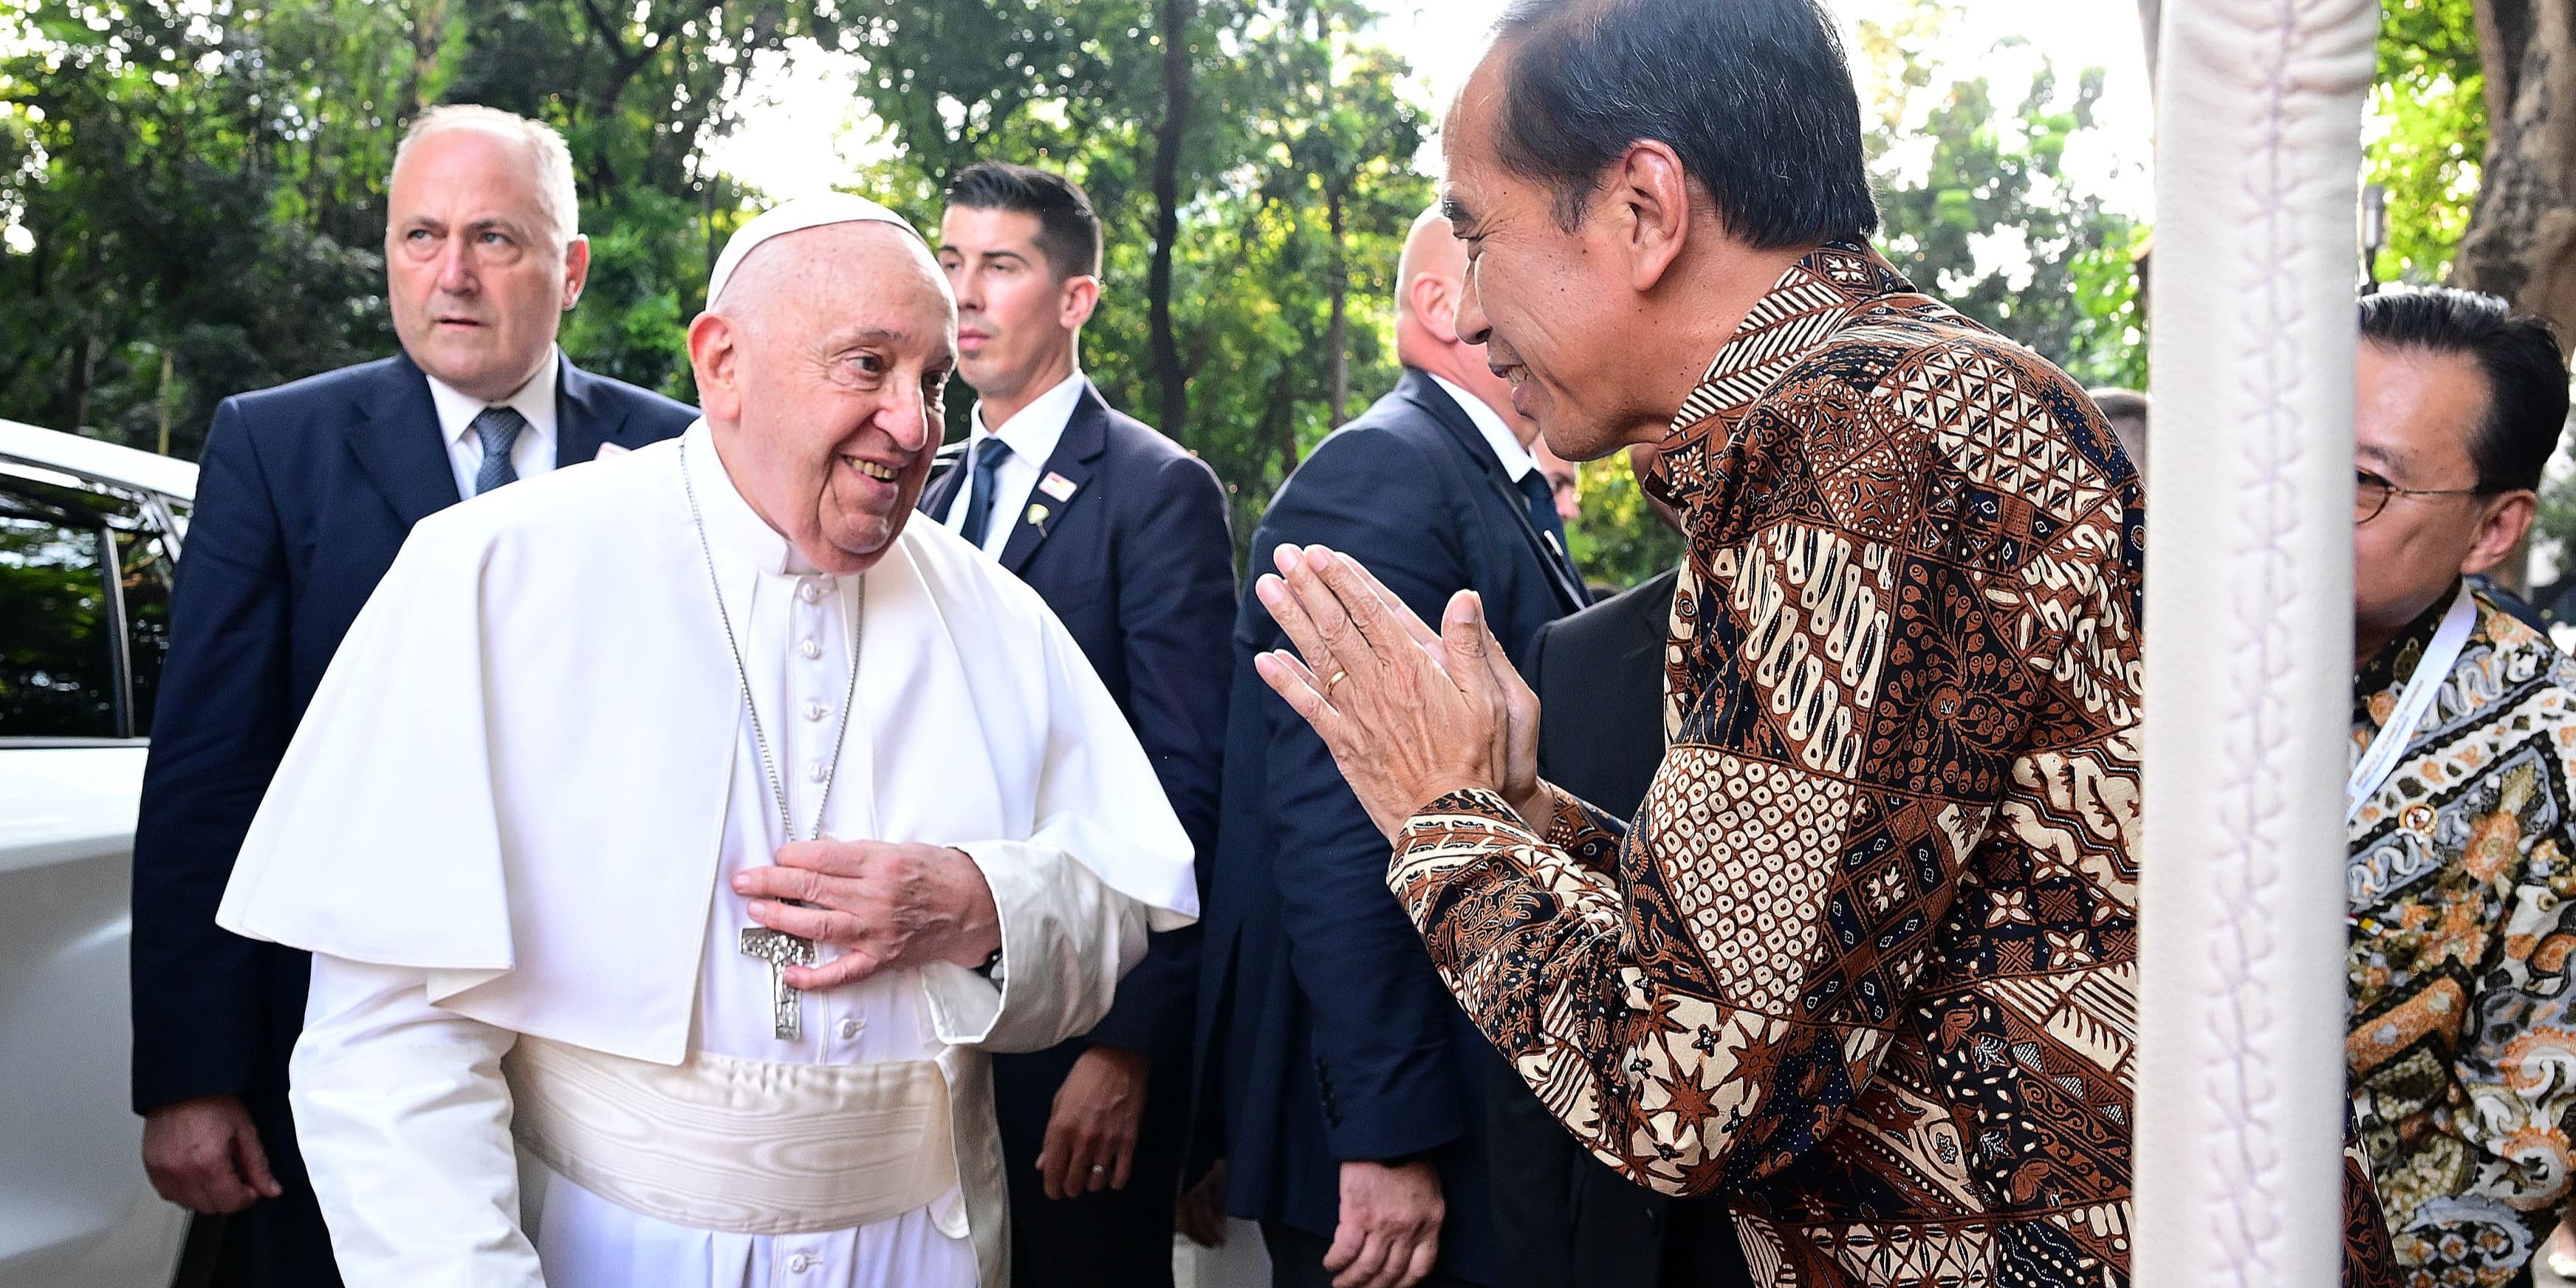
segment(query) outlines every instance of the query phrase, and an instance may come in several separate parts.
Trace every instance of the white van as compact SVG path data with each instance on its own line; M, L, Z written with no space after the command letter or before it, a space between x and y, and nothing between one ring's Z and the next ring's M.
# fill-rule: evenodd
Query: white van
M173 1282L188 1214L153 1194L139 1160L141 1121L129 1108L128 970L130 858L154 696L167 646L171 582L197 478L195 465L76 436L0 420L0 1288L148 1288Z

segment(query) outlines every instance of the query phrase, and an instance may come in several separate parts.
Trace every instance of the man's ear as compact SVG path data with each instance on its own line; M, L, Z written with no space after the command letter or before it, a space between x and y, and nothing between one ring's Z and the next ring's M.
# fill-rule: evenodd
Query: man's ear
M1456 345L1461 341L1456 324L1456 310L1459 296L1458 283L1435 272L1418 272L1405 286L1407 301L1415 318L1435 340L1444 345Z
M1619 159L1613 162L1603 196L1625 239L1631 288L1643 295L1661 283L1683 253L1692 229L1691 183L1677 152L1661 140L1641 139L1631 143Z
M1084 274L1065 279L1060 289L1059 322L1066 330L1077 330L1088 321L1096 309L1101 293L1100 279L1096 275Z
M740 419L741 395L736 381L741 353L739 326L732 320L712 312L702 312L692 323L687 334L687 347L696 382L699 406L710 421L736 422Z
M568 312L576 305L583 291L590 262L590 247L586 236L576 235L566 249L565 264L565 285L561 301L561 309Z
M2460 571L2465 575L2485 572L2499 564L2519 548L2536 515L2536 494L2528 489L2517 489L2489 498L2484 506L2473 544L2462 560Z

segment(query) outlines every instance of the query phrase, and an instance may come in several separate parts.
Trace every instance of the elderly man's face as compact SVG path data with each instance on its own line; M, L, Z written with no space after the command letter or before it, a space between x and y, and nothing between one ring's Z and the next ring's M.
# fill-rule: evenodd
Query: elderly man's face
M748 256L721 301L692 327L691 352L704 408L730 476L757 511L815 566L836 576L865 572L898 536L926 480L942 430L944 388L955 365L956 307L921 241L885 224L850 223L783 234Z
M566 240L545 211L538 160L523 142L486 129L453 128L421 138L404 156L390 183L386 261L392 318L404 352L428 374L474 398L497 403L517 391L551 355L562 313L578 300L588 265L587 243Z
M1466 248L1467 259L1456 322L1462 341L1485 344L1489 368L1509 381L1514 408L1537 423L1553 451L1572 460L1603 456L1626 441L1626 427L1635 417L1623 368L1633 364L1621 309L1635 295L1624 273L1625 259L1588 244L1605 221L1596 214L1570 234L1555 219L1551 191L1504 168L1496 144L1508 47L1497 45L1464 86L1441 134L1447 174L1443 198L1454 232Z

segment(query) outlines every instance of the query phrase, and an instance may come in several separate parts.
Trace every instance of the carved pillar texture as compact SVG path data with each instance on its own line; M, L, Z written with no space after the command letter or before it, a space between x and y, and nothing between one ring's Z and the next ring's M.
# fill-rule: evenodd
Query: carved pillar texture
M2338 1281L2344 1003L2341 811L2351 652L2350 506L2359 129L2377 22L2376 0L2167 0L2160 43L2155 292L2152 305L2153 445L2148 511L2143 919L2134 1282L2144 1288L2332 1288Z

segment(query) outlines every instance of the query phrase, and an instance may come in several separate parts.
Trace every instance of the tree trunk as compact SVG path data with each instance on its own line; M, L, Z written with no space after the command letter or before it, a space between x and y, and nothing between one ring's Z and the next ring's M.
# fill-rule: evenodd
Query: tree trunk
M1197 0L1160 0L1160 33L1163 44L1163 116L1156 128L1156 151L1153 159L1154 241L1147 285L1149 317L1149 360L1155 376L1160 405L1161 431L1182 441L1188 413L1187 381L1174 324L1171 294L1180 201L1180 154L1191 104L1189 32Z
M2470 223L2454 256L2453 284L2500 296L2556 325L2563 354L2576 344L2576 213L2569 201L2576 193L2576 14L2568 0L2476 0L2475 11L2483 72L2489 140ZM2494 574L2516 593L2528 593L2529 536Z
M1349 389L1348 322L1347 314L1348 270L1346 257L1344 203L1342 193L1337 188L1327 194L1327 224L1332 243L1328 342L1330 369L1330 424L1338 426L1346 421Z
M2502 296L2524 310L2544 316L2558 327L2563 350L2576 341L2576 5L2564 0L2478 0L2476 6L2490 140L2471 220L2455 256L2453 279L2457 285Z

